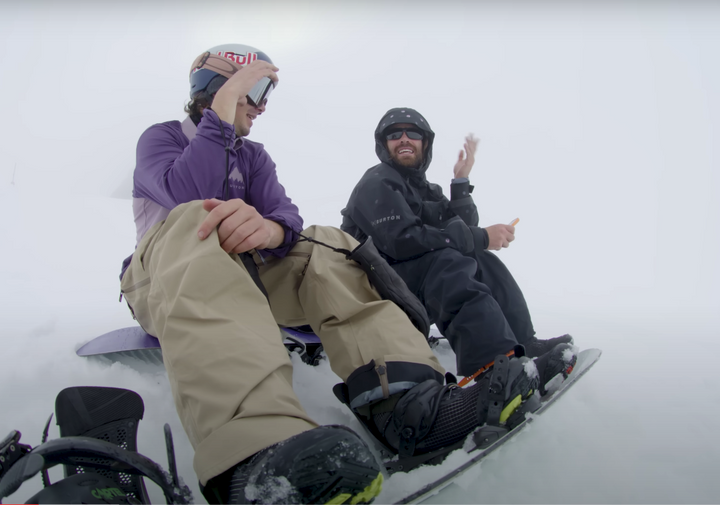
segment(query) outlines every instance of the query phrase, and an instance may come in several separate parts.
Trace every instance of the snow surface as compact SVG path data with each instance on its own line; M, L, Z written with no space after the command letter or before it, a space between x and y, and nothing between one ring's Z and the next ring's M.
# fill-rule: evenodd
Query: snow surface
M189 62L203 49L232 40L251 44L269 53L282 70L267 112L257 120L250 138L263 142L277 163L279 176L309 224L339 225L339 213L357 179L376 162L371 134L384 111L395 106L412 106L424 114L437 134L429 178L447 190L458 148L470 130L482 139L471 176L483 226L520 218L515 243L499 254L524 290L540 338L572 333L579 348L602 348L602 360L569 394L510 442L428 502L432 503L717 503L720 492L716 471L720 450L717 423L720 408L717 357L720 341L718 158L720 105L720 4L709 2L515 2L511 3L425 2L261 3L132 3L44 2L0 2L0 59L4 120L0 125L0 291L1 297L0 436L19 428L25 443L38 444L57 392L72 385L129 387L142 395L147 409L138 434L141 452L167 467L161 426L167 421L173 429L180 473L202 503L192 465L192 451L176 415L165 373L77 358L75 349L97 335L134 323L124 303L118 303L120 262L133 249L135 232L128 198L136 139L148 125L182 116ZM296 361L294 383L303 404L319 423L343 423L359 430L357 422L330 392L337 379L325 363L314 369ZM22 501L42 487L37 477L6 501ZM432 467L403 476L415 486L432 479ZM443 343L436 350L443 364L454 373L452 351ZM158 487L148 485L153 502L164 502ZM388 501L394 490L387 489L378 502Z

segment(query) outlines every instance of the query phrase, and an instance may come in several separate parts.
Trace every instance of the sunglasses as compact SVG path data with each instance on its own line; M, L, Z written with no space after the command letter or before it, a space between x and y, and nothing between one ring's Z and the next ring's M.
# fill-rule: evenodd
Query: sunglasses
M416 140L421 140L424 138L424 134L420 130L402 129L397 129L385 134L387 140L399 140L402 136L404 132L409 139Z
M206 52L195 60L193 67L193 72L202 69L207 69L229 78L243 67L224 57ZM262 77L253 87L248 94L247 98L251 105L258 107L262 105L267 99L274 88L275 83L269 77ZM248 53L248 59L254 61L258 56L254 53Z

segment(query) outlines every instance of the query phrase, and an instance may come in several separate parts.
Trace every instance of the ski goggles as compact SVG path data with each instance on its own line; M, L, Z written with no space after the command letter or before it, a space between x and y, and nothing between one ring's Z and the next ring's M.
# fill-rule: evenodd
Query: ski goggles
M395 129L389 131L385 133L386 140L399 140L402 136L404 132L409 139L416 140L421 140L424 138L424 134L422 131L414 129Z
M227 58L207 52L197 58L193 65L192 74L202 69L206 69L221 75L229 79L229 78L244 67ZM246 96L251 105L258 107L262 105L275 87L275 83L269 77L263 77L252 88ZM208 83L215 76L208 76ZM204 90L204 87L199 88Z
M259 107L263 105L274 88L274 83L269 77L264 77L256 83L247 95L248 102L255 107Z

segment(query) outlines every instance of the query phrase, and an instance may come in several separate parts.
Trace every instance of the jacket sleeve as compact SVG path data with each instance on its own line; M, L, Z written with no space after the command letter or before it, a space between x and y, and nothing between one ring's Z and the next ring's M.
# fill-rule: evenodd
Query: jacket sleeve
M221 189L225 179L225 145L220 128L222 124L227 142L233 142L235 138L233 125L220 121L214 111L208 110L199 125L196 136L188 145L187 138L180 132L165 124L154 125L144 132L138 141L134 188L134 196L150 199L165 208L172 209L178 205L191 201L215 197Z
M462 182L455 182L451 183L450 190L451 197L450 202L450 209L469 226L478 226L479 218L476 206L471 195L473 188L467 179Z
M249 204L254 206L259 213L265 218L279 223L285 230L285 238L283 244L279 248L267 251L274 255L284 257L292 246L297 234L303 230L303 221L296 206L286 194L285 189L279 182L276 171L276 165L264 149L260 149L255 160L251 164L252 169L249 184Z
M154 125L141 136L137 150L137 166L135 172L134 196L147 198L170 210L183 203L215 197L221 193L226 176L226 145L232 145L236 138L233 126L225 122L221 122L214 111L206 110L203 120L199 123L196 135L189 143L184 134L165 124ZM248 150L252 155L243 156L238 163L249 163L250 173L246 202L251 205L265 218L279 223L286 230L283 245L267 252L282 258L289 250L297 232L301 231L303 223L297 208L286 195L284 187L278 181L274 163L262 146L258 145L258 149ZM231 161L238 153L230 152Z
M489 237L486 229L478 226L479 218L477 208L471 195L474 188L466 178L460 182L455 182L451 183L451 199L449 204L452 211L456 215L462 218L464 222L468 225L472 233L476 250L486 250L489 245Z
M367 235L372 237L378 249L391 258L398 261L409 259L437 249L454 248L463 253L469 253L474 247L473 235L468 226L458 216L448 220L443 229L423 224L419 216L414 213L406 198L406 186L388 178L384 179L371 177L361 182L355 190L353 196L353 201L346 210L348 217Z

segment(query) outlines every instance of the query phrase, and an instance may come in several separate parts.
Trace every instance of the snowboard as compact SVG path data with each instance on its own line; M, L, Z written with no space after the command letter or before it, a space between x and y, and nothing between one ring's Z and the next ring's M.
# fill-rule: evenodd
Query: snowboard
M384 502L398 504L418 503L442 490L468 470L478 464L487 456L495 451L520 432L537 417L541 415L585 375L599 359L602 353L601 349L586 349L577 354L577 361L573 369L564 382L548 389L548 393L541 399L541 406L534 412L530 414L512 430L504 432L502 427L483 426L467 437L461 449L454 451L441 466L422 465L410 474L403 474L403 460L389 460L385 462L386 468L391 475L384 485L385 490L378 498ZM411 489L412 483L427 482L421 488ZM420 478L414 475L415 471L423 473L428 478ZM407 480L402 476L407 475Z
M169 503L187 503L192 500L187 489L180 490L178 477L175 468L171 437L166 426L166 438L171 475L167 475L157 464L134 452L129 453L106 440L111 440L119 445L119 441L107 436L106 431L117 431L128 437L127 428L117 429L114 423L130 421L130 425L136 427L143 414L142 402L134 392L112 388L70 388L59 394L56 403L58 422L61 426L61 439L45 443L35 449L19 444L20 433L14 430L7 439L0 442L0 456L16 454L15 460L4 457L0 459L9 469L0 464L0 497L10 496L25 480L42 471L47 480L46 469L57 464L77 466L87 465L90 457L97 459L97 468L103 468L113 461L122 463L114 470L146 476L163 486L171 481L174 485L163 488ZM400 504L417 503L439 492L519 433L569 390L600 358L602 351L597 348L580 351L573 369L563 383L548 386L548 394L540 399L540 407L509 431L501 426L482 426L472 433L452 451L445 450L436 457L422 456L424 463L420 464L413 458L396 459L387 455L382 458L388 477L383 486L384 490L377 498L379 502ZM118 407L109 409L113 413L95 420L73 413L88 400L78 401L78 394L87 396L97 405L96 390L103 395L110 395L118 400ZM127 339L114 346L115 350L139 345L136 336L143 343L143 335L135 331L125 332ZM144 342L146 346L157 345L152 340ZM126 441L127 449L134 449L134 445ZM101 438L104 440L88 440L88 436ZM143 492L141 485L136 492L139 497ZM95 433L98 428L102 424L103 433ZM113 403L102 400L101 405ZM85 353L94 352L91 346ZM94 351L107 349L101 346Z
M76 350L76 355L83 357L96 357L101 356L114 361L126 362L128 357L153 365L163 366L162 353L158 339L148 334L138 326L117 329L94 338ZM306 364L317 365L322 358L321 354L322 350L320 339L307 327L300 327L296 328L279 328L284 338L284 343L289 352L297 352Z
M103 357L113 361L117 361L132 365L133 360L153 366L163 367L162 353L158 339L148 334L139 326L133 326L114 330L94 338L76 350L77 355L83 357ZM321 361L323 350L320 339L309 326L279 328L284 340L284 344L289 352L297 352L304 363L315 366ZM428 344L434 349L443 338L439 333L428 338ZM434 333L438 332L433 328Z

